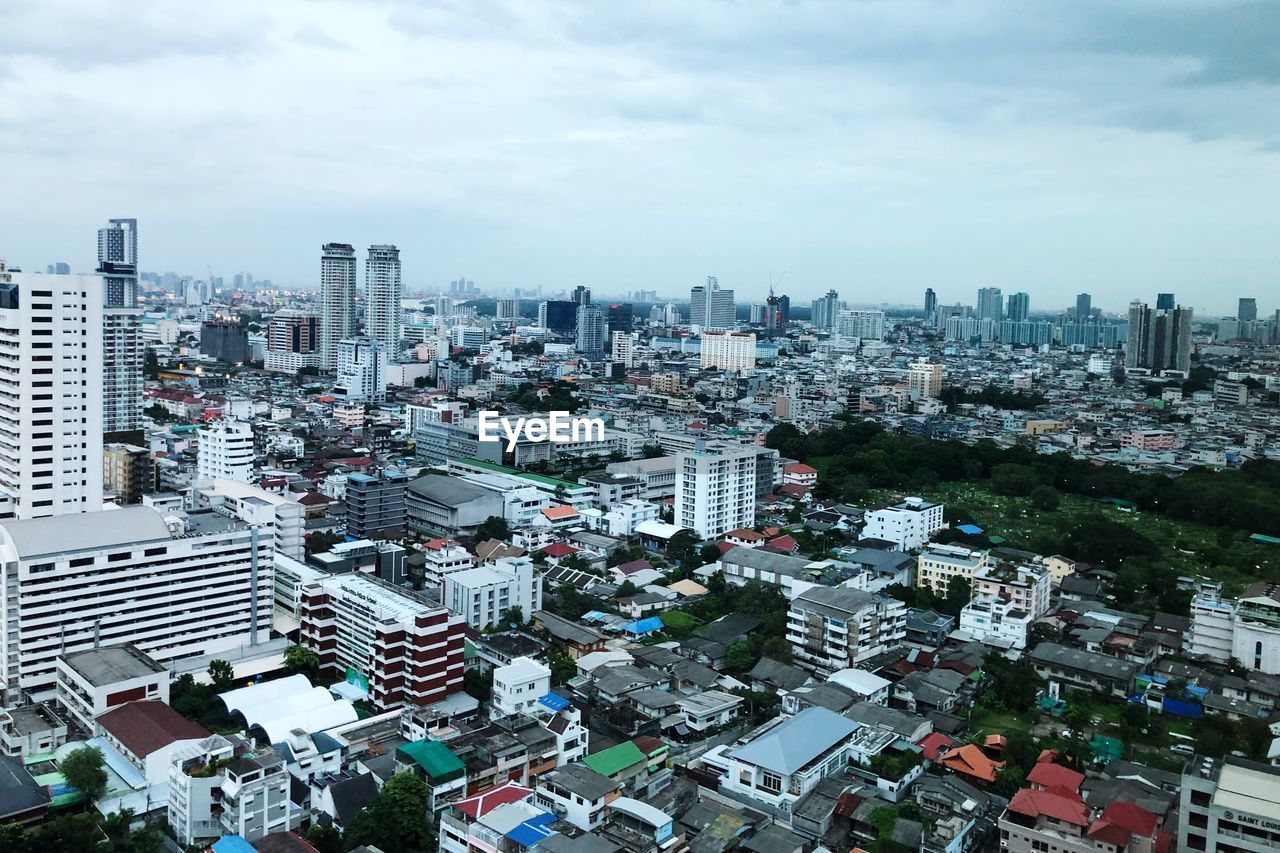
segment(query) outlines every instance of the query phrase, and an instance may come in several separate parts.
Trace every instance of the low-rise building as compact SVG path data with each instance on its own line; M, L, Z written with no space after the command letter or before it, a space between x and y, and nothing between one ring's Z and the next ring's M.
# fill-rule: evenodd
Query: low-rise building
M503 624L509 611L518 607L521 614L529 614L542 608L542 581L532 560L526 557L502 557L491 565L451 572L443 576L443 601L450 611L462 617L471 628L481 630Z
M945 526L943 519L944 509L942 504L933 503L917 497L910 497L900 503L867 512L865 518L866 524L862 533L864 538L883 540L893 543L898 550L906 551L921 547L926 544L931 536Z
M824 708L811 707L794 716L779 717L756 730L743 745L735 747L725 753L726 768L720 783L720 790L750 802L756 801L784 814L788 813L792 805L825 778L841 771L848 765L851 739L860 726L855 722Z
M168 703L170 691L170 673L131 643L70 652L58 658L56 665L56 700L83 731L93 732L96 717L126 702L148 699Z
M540 700L550 692L551 670L541 663L528 657L517 657L507 665L494 668L491 717L500 717L534 713Z

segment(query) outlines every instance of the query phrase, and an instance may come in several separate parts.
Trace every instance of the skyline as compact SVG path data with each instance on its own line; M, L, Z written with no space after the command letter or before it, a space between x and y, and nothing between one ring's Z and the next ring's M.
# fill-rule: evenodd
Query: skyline
M605 8L588 5L507 3L428 8L394 2L310 4L298 0L260 9L236 2L193 11L175 4L136 9L125 19L96 4L6 9L13 48L0 63L0 95L9 107L0 134L12 203L0 215L0 255L29 270L63 259L82 272L93 268L92 234L108 217L133 216L145 223L139 256L143 269L253 273L294 288L319 286L318 245L330 241L401 246L407 290L439 288L463 270L483 288L570 288L582 282L603 293L650 289L677 296L711 273L749 302L763 301L770 276L788 270L784 291L801 304L834 288L849 302L917 304L932 286L943 303L968 302L982 285L1031 293L1033 311L1070 304L1081 290L1112 312L1168 291L1205 316L1230 315L1239 296L1268 297L1280 259L1272 234L1280 223L1280 117L1273 111L1280 66L1265 40L1280 27L1280 6L1183 2L1142 8L1093 3L1043 5L1011 17L1003 4L814 6Z

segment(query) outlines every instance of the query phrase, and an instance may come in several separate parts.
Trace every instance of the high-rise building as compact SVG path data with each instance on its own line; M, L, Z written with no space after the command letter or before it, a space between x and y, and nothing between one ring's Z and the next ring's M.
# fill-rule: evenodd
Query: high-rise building
M634 327L634 311L631 303L621 303L619 304L610 304L607 308L607 319L609 332L632 332Z
M368 251L365 278L366 322L365 334L379 342L384 358L391 363L397 361L403 291L399 250L395 245L371 245Z
M999 320L1003 319L1004 314L1002 290L997 287L985 287L979 289L977 303L977 319L988 319Z
M580 285L575 288L572 297L572 301L575 305L582 306L588 306L592 304L591 289L585 286Z
M137 306L138 276L137 219L111 219L106 227L98 230L97 272L103 279L103 318L102 431L110 433L140 430L142 426L143 376L143 352L140 329L142 311Z
M1145 303L1136 300L1130 304L1128 334L1125 356L1127 368L1148 368L1153 371L1175 370L1185 372L1190 371L1191 336L1193 317L1192 309L1179 306L1152 309ZM1160 294L1161 299L1168 294Z
M840 311L836 320L838 333L845 337L872 340L878 340L883 339L885 328L885 313L880 310L855 309Z
M1019 322L1027 320L1029 315L1029 294L1025 292L1019 292L1011 295L1008 300L1007 319Z
M1088 321L1092 316L1091 295L1088 293L1079 293L1076 298L1074 316L1077 322L1082 323Z
M338 347L338 364L335 387L335 393L344 395L348 400L364 402L376 402L385 400L386 394L385 368L386 362L380 342L372 337L364 336L340 341Z
M754 513L756 493L756 451L753 447L713 452L698 449L677 455L677 476L674 515L677 526L691 528L702 540L718 537L732 530L751 527L754 523Z
M327 243L322 247L321 268L320 364L323 370L332 371L337 368L338 346L340 341L352 336L356 330L356 306L357 272L355 250L351 244L341 243Z
M835 327L840 309L840 301L837 291L829 290L826 295L813 301L811 309L811 322L816 328L829 330ZM928 293L932 293L931 289Z
M1242 758L1228 756L1222 759L1203 758L1189 762L1181 778L1177 826L1178 836L1176 849L1209 853L1264 853L1280 849L1280 827L1277 823L1275 804L1280 797L1280 768ZM1143 849L1135 845L1128 850Z
M701 336L700 355L700 365L702 369L714 368L722 370L735 371L751 370L755 368L757 339L754 333L726 332L706 332Z
M496 307L496 318L502 320L517 319L520 315L520 302L516 299L503 299L497 300Z
M942 364L919 361L911 363L907 372L907 378L908 392L912 398L935 398L939 396L941 391L944 373Z
M1156 306L1157 310L1174 310L1176 303L1175 294L1169 293L1158 293Z
M937 316L938 300L935 291L931 288L927 288L925 292L924 301L924 307L926 323L930 322Z
M1240 298L1238 301L1237 319L1243 323L1256 321L1257 317L1257 302L1256 298Z
M294 310L281 310L272 315L268 327L267 347L264 358L264 369L271 371L295 373L302 367L318 367L320 363L321 323L316 315Z
M561 334L572 334L576 328L577 316L577 305L571 301L553 300L542 302L539 306L538 325L549 331Z
M233 649L267 639L272 620L274 523L251 504L237 504L230 514L210 509L165 516L147 505L77 515L7 522L0 525L0 561L10 585L6 595L0 597L0 615L7 630L0 632L0 681L10 702L21 692L40 701L56 693L55 660L61 654L130 642L161 663Z
M780 295L776 295L771 292L767 298L764 324L768 333L775 335L784 331L788 322L787 311L783 310L784 298L789 310L789 299Z
M115 494L120 504L137 504L142 502L142 497L155 491L156 483L154 461L148 448L118 443L104 445L103 464L104 490Z
M198 430L197 467L197 481L211 481L223 478L247 483L251 481L255 456L253 431L250 424L237 421L222 421L207 425Z
M102 278L92 276L9 273L0 260L0 518L26 519L100 510L102 503L103 303Z
M625 369L629 370L635 367L634 342L630 332L616 331L611 334L611 359L614 363L622 365Z
M200 353L229 365L237 365L249 361L250 351L248 337L248 328L232 321L216 320L202 323L200 334Z
M408 475L397 471L385 471L377 476L362 474L349 474L347 478L345 503L347 508L345 523L346 533L356 539L371 539L380 534L389 534L395 537L403 536L406 526L406 511L405 488L409 480Z
M713 276L707 276L707 284L691 287L690 304L690 324L705 329L730 329L736 324L736 306L734 302L734 290L721 290L717 278Z
M588 353L603 352L608 338L608 324L605 312L600 309L589 304L579 304L576 311L576 348L579 352Z

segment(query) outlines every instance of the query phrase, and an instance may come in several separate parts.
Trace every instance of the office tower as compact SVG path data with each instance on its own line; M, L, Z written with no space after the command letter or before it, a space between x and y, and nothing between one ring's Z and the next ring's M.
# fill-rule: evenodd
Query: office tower
M520 315L520 304L518 299L502 299L497 301L496 306L496 319L502 320L517 319Z
M249 355L248 328L236 322L226 321L211 321L201 323L200 340L200 352L204 355L215 359L229 365L238 365L250 360Z
M885 327L885 315L883 311L875 310L856 309L839 311L836 321L839 334L850 338L879 340L883 338Z
M267 348L264 357L264 369L271 371L295 373L303 367L320 367L320 354L321 320L316 315L294 310L281 310L272 315L268 325Z
M1003 297L1001 289L996 287L985 287L979 289L977 303L977 319L987 319L998 320L1003 319L1004 314L1003 303Z
M272 622L274 577L272 553L277 543L271 505L242 501L216 509L195 510L166 517L149 506L138 506L0 524L0 560L10 584L6 595L0 597L0 615L7 630L0 632L0 679L9 702L17 699L20 692L40 702L56 693L55 663L59 655L130 642L161 663L231 650L268 639ZM301 507L295 504L299 527L302 522Z
M1190 371L1191 335L1194 314L1190 308L1176 307L1151 309L1146 303L1136 300L1130 305L1128 335L1126 350L1126 366L1132 368L1146 368L1156 372L1171 370ZM1161 293L1160 298L1169 295Z
M811 311L811 322L816 328L829 330L835 327L840 309L840 301L836 290L829 290L826 295L813 301Z
M1029 314L1029 294L1023 292L1019 292L1011 295L1008 302L1007 319L1014 321L1027 321Z
M379 341L383 356L389 363L398 360L402 291L401 266L398 248L393 245L372 245L368 250L365 279L366 319L365 335Z
M611 333L611 361L622 366L629 371L635 366L634 349L634 341L630 332L616 331Z
M120 504L140 504L144 496L157 490L154 461L148 448L120 443L104 445L103 463L104 490L115 495Z
M575 305L582 306L588 306L592 304L591 293L590 288L580 285L575 288L572 297L572 301Z
M1139 300L1135 300L1129 305L1127 335L1125 351L1125 363L1128 368L1140 368L1145 366L1146 356L1148 320L1150 312L1146 304Z
M787 320L786 313L783 309L783 304L784 297L770 293L766 301L766 311L764 321L765 328L772 336L785 331ZM789 306L789 298L786 304Z
M550 331L562 334L569 334L575 331L577 319L577 305L571 301L554 300L542 302L539 306L538 326Z
M938 305L937 295L932 288L927 288L925 292L924 301L924 308L926 323L936 317Z
M674 515L677 526L691 528L700 539L716 538L736 529L753 527L756 491L756 451L753 447L713 452L700 449L678 454L676 468L677 476Z
M691 287L690 306L690 324L706 329L731 329L736 323L736 306L734 302L734 290L720 290L717 278L713 276L707 276L707 284Z
M347 475L345 499L346 506L345 533L356 539L372 539L380 534L389 535L393 538L403 537L406 526L405 488L409 480L408 474L396 471L383 471L379 477L356 473Z
M365 336L339 341L335 394L344 395L348 400L363 402L377 402L385 400L386 394L385 369L386 361L380 342L375 338Z
M0 518L26 519L100 510L102 503L103 281L97 276L9 273L0 260Z
M790 296L783 294L778 297L778 307L781 324L780 328L785 329L790 323Z
M907 372L907 383L909 395L914 399L925 398L937 398L940 394L944 375L943 365L921 361L911 363Z
M631 303L622 303L620 304L612 304L607 307L607 320L609 332L632 332L634 327L634 310Z
M702 369L713 368L730 371L753 370L756 365L756 349L757 341L755 333L726 332L706 332L701 336L700 355L700 365Z
M98 230L97 272L103 279L103 318L102 431L109 433L140 430L142 426L143 376L143 351L140 336L141 312L137 306L138 276L137 219L110 219L107 227Z
M209 482L220 478L249 483L252 479L255 454L253 430L250 424L237 421L223 421L209 424L198 430L197 467L197 482Z
M1076 296L1075 311L1075 319L1081 323L1088 321L1092 316L1091 295L1087 293L1081 293Z
M1156 310L1173 310L1176 305L1175 295L1171 293L1159 293L1157 296Z
M339 243L327 243L322 246L321 266L320 365L323 370L332 371L337 367L338 343L356 333L356 306L357 272L355 250L351 244Z
M602 352L608 339L608 324L605 312L588 304L579 304L576 313L576 349L583 353L591 353Z
M1257 317L1257 302L1255 298L1240 298L1238 301L1237 319L1243 323L1256 321Z
M682 321L682 316L675 304L669 302L662 308L663 320L664 325L671 326L679 325Z

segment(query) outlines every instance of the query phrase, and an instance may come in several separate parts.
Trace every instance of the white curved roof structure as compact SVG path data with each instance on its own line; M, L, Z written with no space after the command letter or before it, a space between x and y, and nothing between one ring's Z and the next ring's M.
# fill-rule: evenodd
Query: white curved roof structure
M313 687L304 675L295 675L284 678L230 691L220 695L229 712L240 712L250 728L256 727L262 730L270 743L275 744L288 740L293 729L300 729L310 734L359 720L351 701L335 699L325 687Z
M297 674L282 679L264 682L250 686L233 690L220 694L221 698L229 711L237 711L248 717L247 709L255 705L305 693L311 690L311 685L305 675Z
M297 693L247 705L240 712L245 718L248 724L295 714L301 712L333 703L333 698L327 689L322 687L310 687L309 685Z
M357 721L358 717L353 705L347 700L330 701L329 704L274 718L254 721L251 725L255 725L263 730L269 742L275 744L288 741L293 730L298 729L310 734Z

